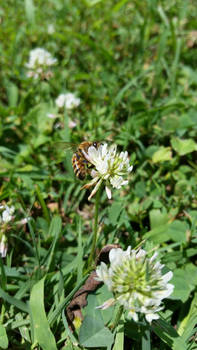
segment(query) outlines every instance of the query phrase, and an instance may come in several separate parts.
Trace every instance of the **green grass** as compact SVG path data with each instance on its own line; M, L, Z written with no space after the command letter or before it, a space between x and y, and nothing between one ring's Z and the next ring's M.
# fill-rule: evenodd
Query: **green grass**
M173 272L174 293L167 299L159 321L149 326L126 321L123 329L119 324L113 350L196 349L196 307L197 269L196 264L197 246L197 132L196 95L197 79L196 66L197 44L196 34L197 26L195 2L179 0L170 2L154 0L131 1L55 0L42 1L34 0L6 0L0 4L0 54L1 58L0 81L0 204L15 205L15 218L5 227L2 223L0 234L5 233L8 241L8 254L0 262L0 287L1 307L0 330L0 349L59 349L66 350L87 348L84 342L87 336L86 331L94 326L106 340L105 349L111 349L112 339L108 326L114 315L112 310L98 311L103 323L96 319L94 306L102 297L102 289L88 295L89 305L82 311L87 317L82 325L77 318L78 327L72 334L66 319L65 308L87 277L87 262L91 249L95 200L88 201L89 191L80 190L83 183L76 179L72 169L70 153L63 151L59 145L62 140L79 144L82 140L115 142L120 150L127 150L134 168L129 178L129 185L112 192L112 200L108 200L103 190L101 194L99 216L99 235L97 243L97 253L104 245L117 243L125 250L130 244L133 248L142 244L145 249L158 251L160 260ZM59 61L52 69L54 76L48 81L35 81L26 77L26 65L31 49L41 47L49 51ZM67 91L75 93L82 99L79 107L64 114L57 111L55 100L59 94ZM77 122L76 128L68 129L68 118ZM48 27L52 23L54 27L54 33L48 34ZM57 114L56 120L48 118L47 113ZM21 219L31 217L27 224L20 224Z

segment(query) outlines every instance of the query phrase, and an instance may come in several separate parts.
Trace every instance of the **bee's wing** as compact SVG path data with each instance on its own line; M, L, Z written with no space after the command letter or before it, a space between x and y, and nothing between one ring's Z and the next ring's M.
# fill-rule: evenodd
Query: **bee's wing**
M77 149L78 145L73 143L61 141L56 141L58 142L54 142L50 147L51 158L52 158L55 164L56 164L60 163L66 159L70 159L69 162L71 159L73 154Z
M54 148L57 150L62 151L66 151L64 152L70 151L75 152L77 150L78 146L78 144L67 142L61 141L56 142L54 144Z

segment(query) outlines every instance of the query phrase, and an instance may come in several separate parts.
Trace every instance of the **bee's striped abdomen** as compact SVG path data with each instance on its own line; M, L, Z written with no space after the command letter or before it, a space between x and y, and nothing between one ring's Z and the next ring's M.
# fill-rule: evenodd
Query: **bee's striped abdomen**
M84 179L86 175L86 171L84 162L84 158L82 158L80 154L77 152L73 154L72 160L72 164L75 175L81 180L83 180Z

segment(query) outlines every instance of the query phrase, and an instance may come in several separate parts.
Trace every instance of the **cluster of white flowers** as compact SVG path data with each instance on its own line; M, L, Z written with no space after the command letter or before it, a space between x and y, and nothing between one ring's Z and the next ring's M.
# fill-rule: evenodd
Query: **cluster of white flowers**
M32 77L35 79L42 77L48 79L52 76L52 72L47 68L52 66L57 63L57 59L53 58L49 52L42 48L37 48L30 51L29 61L26 65L26 67L30 70L26 73L28 77Z
M112 249L109 254L110 265L109 269L106 264L102 262L100 266L97 267L96 272L98 277L97 279L104 282L107 286L109 290L113 292L114 298L110 299L98 307L104 309L117 302L125 308L128 312L128 317L132 318L134 321L138 321L139 313L143 314L148 322L159 318L158 312L164 308L161 305L162 300L168 297L173 291L174 285L167 283L172 277L173 275L171 271L163 275L161 271L164 266L157 261L155 259L157 255L156 253L150 258L147 257L146 251L142 249L138 250L131 250L130 245L127 250L123 252L122 248Z
M12 206L10 207L6 205L0 205L0 213L1 211L0 218L0 223L7 223L12 220L14 211L15 211L15 208Z
M0 205L0 213L1 211L0 218L0 223L1 225L5 225L13 219L13 214L15 210L16 209L12 206L10 207L6 205ZM0 254L2 258L6 257L7 252L8 248L7 239L4 233L0 233Z
M76 97L73 93L68 93L64 94L60 94L56 100L55 101L56 105L60 108L72 109L79 106L80 104L80 98Z
M98 148L94 147L95 146L90 146L87 153L84 152L84 156L94 167L91 173L93 180L89 183L82 187L84 188L88 188L94 185L96 186L91 193L88 199L90 199L96 193L102 182L106 183L105 190L106 188L106 193L109 199L111 198L111 193L110 184L114 188L120 189L124 185L128 184L128 180L124 180L124 176L128 176L128 173L132 172L133 166L129 164L128 152L127 151L119 153L117 151L117 146L113 145L109 146L105 143L98 146Z

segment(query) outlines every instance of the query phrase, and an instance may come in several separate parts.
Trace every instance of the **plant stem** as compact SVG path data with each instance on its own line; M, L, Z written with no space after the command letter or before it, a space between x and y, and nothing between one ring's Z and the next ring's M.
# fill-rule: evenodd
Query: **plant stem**
M3 324L5 312L5 305L3 304L2 303L1 312L0 324Z
M95 251L97 241L98 225L98 215L99 205L100 199L101 187L101 185L96 194L95 205L94 221L93 236L92 245L90 255L88 261L88 268L91 268Z
M112 331L114 331L118 325L122 315L123 311L123 307L122 304L119 308L115 317L115 319L113 323L110 328L111 328Z
M66 142L70 142L70 134L69 123L69 119L66 109L65 109L63 117L64 121L64 141Z
M47 207L44 200L39 187L40 186L36 185L35 188L36 193L41 206L43 211L43 214L48 224L50 224L50 215Z

